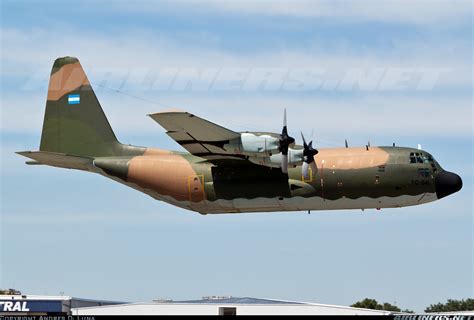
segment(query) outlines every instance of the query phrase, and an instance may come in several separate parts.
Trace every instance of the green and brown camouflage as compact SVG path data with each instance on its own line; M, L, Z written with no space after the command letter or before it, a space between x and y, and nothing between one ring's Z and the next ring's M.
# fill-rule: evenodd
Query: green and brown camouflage
M54 63L51 74L40 146L40 151L44 151L68 154L72 156L116 156L142 154L145 148L127 146L119 143L102 109L86 75L77 58L66 57L57 59ZM72 95L80 95L80 107L75 108L68 104L68 97Z
M42 164L88 171L100 174L145 193L156 199L187 209L203 213L226 213L350 209L388 208L401 207L431 202L458 191L462 186L461 178L456 174L443 170L428 152L417 149L391 146L383 147L353 147L320 149L315 158L315 173L310 168L307 177L303 176L300 162L290 162L286 174L270 160L276 145L271 146L278 134L268 133L237 133L185 112L179 111L165 111L150 116L167 130L167 134L191 153L179 152L121 144L117 139L77 58L65 57L56 60L52 69L40 146L39 151L27 151L18 153L31 159L27 164ZM242 149L241 140L266 137L265 150L247 151ZM302 147L292 145L293 154L301 154Z

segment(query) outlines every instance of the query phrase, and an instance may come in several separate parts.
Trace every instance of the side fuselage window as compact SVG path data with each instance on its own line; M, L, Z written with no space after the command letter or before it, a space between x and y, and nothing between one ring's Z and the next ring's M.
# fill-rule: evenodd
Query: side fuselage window
M428 168L419 168L418 170L418 174L423 178L427 178L430 177L430 169Z

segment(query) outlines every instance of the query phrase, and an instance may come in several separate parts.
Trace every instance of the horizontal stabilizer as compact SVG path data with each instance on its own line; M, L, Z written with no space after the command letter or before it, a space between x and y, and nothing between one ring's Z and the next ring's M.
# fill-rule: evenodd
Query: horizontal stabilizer
M31 164L38 165L42 164L47 165L58 167L74 169L85 170L90 170L93 166L93 159L85 157L71 156L65 154L48 152L40 151L23 151L21 152L16 152L16 153L26 157L35 160L33 161L27 161L27 164Z

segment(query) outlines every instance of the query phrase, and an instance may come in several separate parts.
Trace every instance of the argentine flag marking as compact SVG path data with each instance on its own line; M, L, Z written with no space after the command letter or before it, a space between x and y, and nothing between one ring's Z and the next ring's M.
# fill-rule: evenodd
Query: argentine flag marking
M70 94L68 97L68 104L79 104L80 102L80 95L78 94Z

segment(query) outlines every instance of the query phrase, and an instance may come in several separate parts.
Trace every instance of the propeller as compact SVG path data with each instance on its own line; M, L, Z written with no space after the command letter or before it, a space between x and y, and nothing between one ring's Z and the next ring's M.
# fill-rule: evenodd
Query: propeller
M289 136L288 133L287 128L287 124L286 109L284 109L284 116L282 133L281 133L279 141L279 149L282 154L282 161L281 168L283 173L287 173L288 171L288 153L289 145L290 145L295 142L294 138Z
M311 166L312 171L313 173L317 172L317 167L314 158L315 155L318 154L318 150L313 148L312 144L312 140L307 144L304 137L302 132L301 131L301 135L303 142L303 155L302 174L303 176L306 180L309 176L309 167Z

